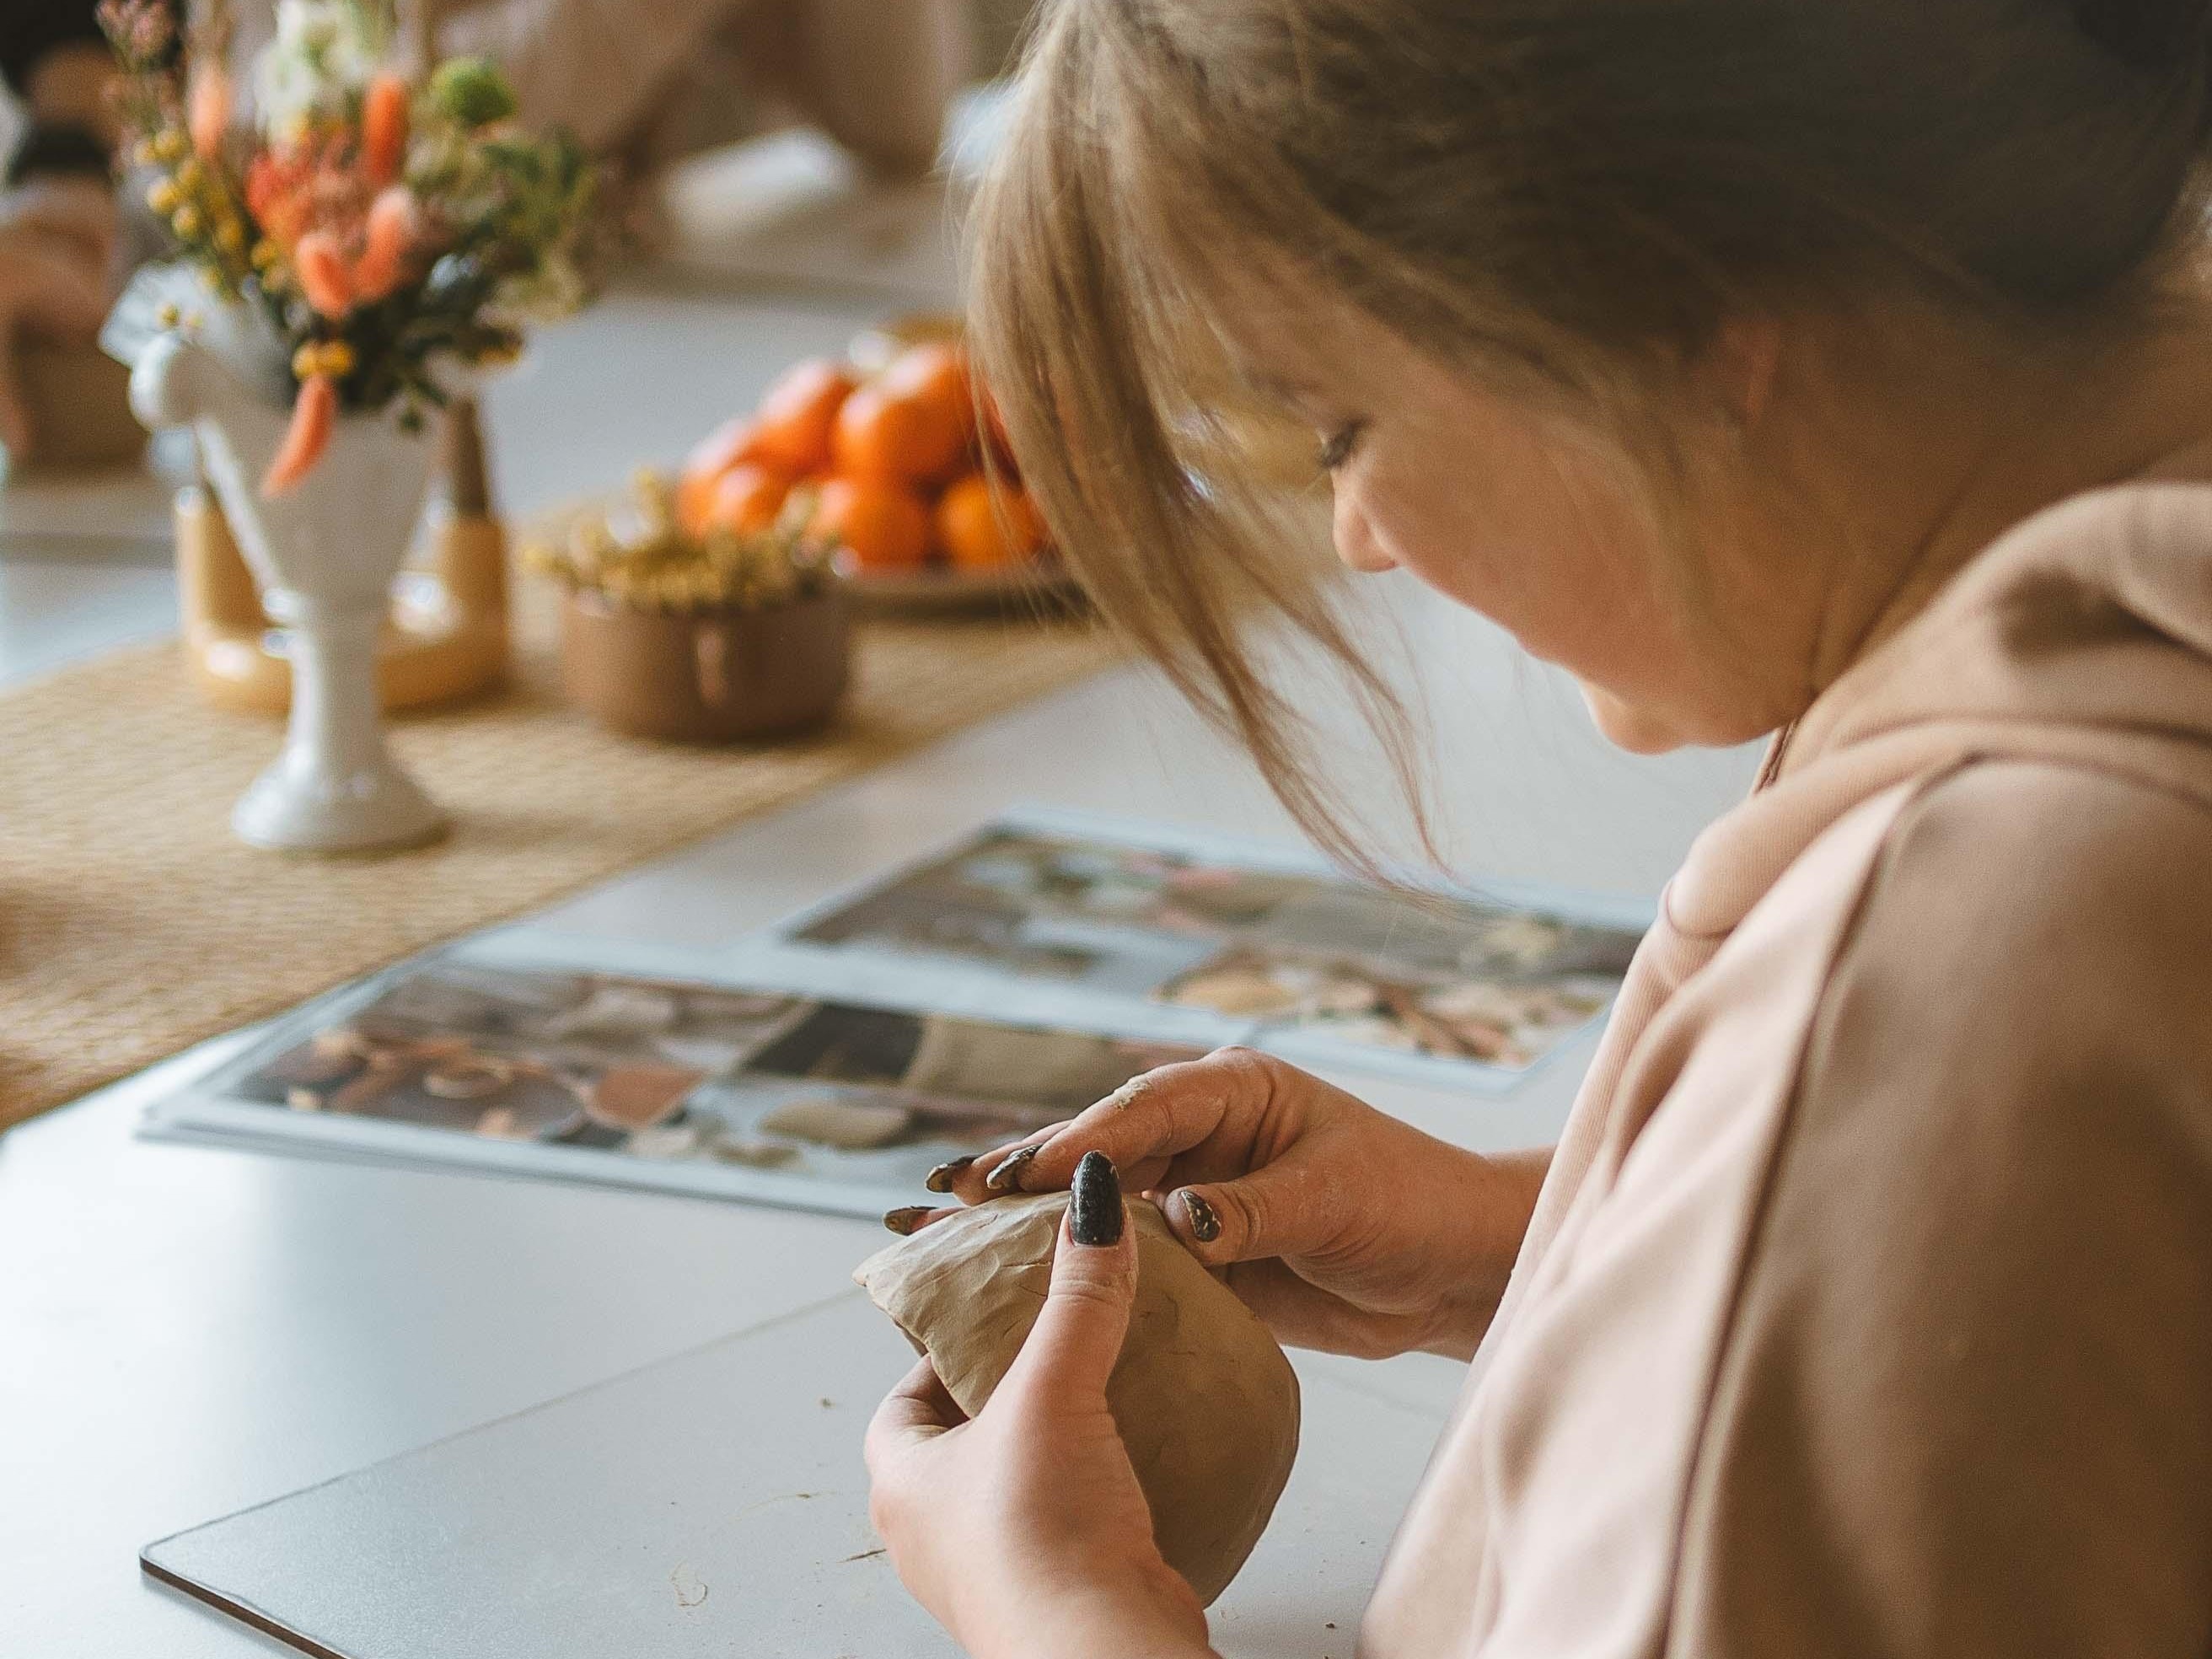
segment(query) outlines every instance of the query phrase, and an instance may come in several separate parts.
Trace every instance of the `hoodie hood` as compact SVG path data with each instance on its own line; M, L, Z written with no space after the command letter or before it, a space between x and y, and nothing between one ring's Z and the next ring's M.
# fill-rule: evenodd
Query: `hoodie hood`
M1666 894L1668 920L1685 936L1708 939L1730 932L1814 839L1858 804L1904 781L1978 755L2049 759L2092 766L2212 802L2212 483L2137 483L2074 496L2024 520L1977 557L1914 619L1844 674L1778 742L1760 790L1699 837Z

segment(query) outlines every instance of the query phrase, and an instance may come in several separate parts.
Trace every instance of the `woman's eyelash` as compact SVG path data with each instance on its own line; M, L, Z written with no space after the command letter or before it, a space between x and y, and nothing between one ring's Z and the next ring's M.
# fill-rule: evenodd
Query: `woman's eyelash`
M1318 446L1317 459L1322 470L1333 471L1341 467L1352 454L1365 426L1364 421L1354 421L1346 423L1325 437Z

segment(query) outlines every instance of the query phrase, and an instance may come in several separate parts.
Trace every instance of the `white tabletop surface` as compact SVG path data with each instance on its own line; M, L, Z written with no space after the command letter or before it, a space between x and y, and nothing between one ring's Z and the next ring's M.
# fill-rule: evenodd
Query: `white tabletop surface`
M134 1558L141 1544L821 1300L883 1237L866 1223L672 1197L150 1144L132 1138L137 1110L190 1056L0 1137L0 1655L187 1659L274 1650L275 1644L141 1578ZM1291 833L1248 765L1197 726L1144 670L1127 669L1077 686L575 899L538 923L564 934L691 944L724 940L1015 803L1091 809L1273 836ZM1604 748L1570 691L1486 628L1408 592L1391 594L1425 664L1449 854L1457 870L1655 893L1697 830L1742 791L1753 763L1745 751L1637 762ZM500 486L523 509L617 480L635 457L668 454L751 396L781 362L839 343L868 313L848 306L628 294L546 342L532 367L495 392L489 419ZM0 550L0 679L173 625L173 586L147 564L78 562L67 549L29 558ZM1441 1135L1480 1148L1529 1145L1556 1132L1588 1043L1502 1100L1340 1079ZM1443 1414L1458 1368L1415 1358L1378 1367L1313 1361Z

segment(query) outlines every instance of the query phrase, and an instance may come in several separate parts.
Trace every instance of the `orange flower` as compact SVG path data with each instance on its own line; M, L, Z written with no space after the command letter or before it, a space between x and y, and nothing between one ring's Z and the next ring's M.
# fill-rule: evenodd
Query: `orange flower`
M194 70L191 82L187 124L193 151L203 160L211 160L219 155L233 115L233 90L228 73L219 64L202 65Z
M342 319L353 307L351 276L336 237L329 231L315 230L301 236L293 252L293 264L303 293L316 313L332 320Z
M253 156L246 174L246 193L248 209L265 234L288 251L307 229L309 216L309 183L314 170L312 161L296 155L264 150Z
M399 178L404 165L408 137L410 90L405 81L394 72L384 71L371 78L364 95L362 122L362 149L365 169L372 186L380 190Z
M336 383L329 375L316 374L301 382L287 433L262 482L260 492L264 499L283 495L298 486L321 459L331 441L338 413L338 395Z
M380 192L366 216L364 251L351 268L349 288L354 301L368 305L385 297L400 284L414 235L415 216L413 196L404 185L393 185Z

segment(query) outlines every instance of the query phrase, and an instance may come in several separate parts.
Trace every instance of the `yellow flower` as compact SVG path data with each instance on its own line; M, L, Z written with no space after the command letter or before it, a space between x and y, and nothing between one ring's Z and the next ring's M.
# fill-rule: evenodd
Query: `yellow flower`
M190 143L187 136L179 129L169 126L153 137L151 146L155 158L162 161L176 162L190 154Z
M166 216L178 210L183 202L183 193L173 182L163 179L149 188L146 198L147 205L155 212Z
M204 228L202 216L198 208L189 202L177 207L170 217L171 226L179 238L187 240L196 238Z
M224 252L234 256L243 251L246 244L246 234L244 227L237 219L228 217L217 224L214 234L215 244Z
M358 363L355 349L344 341L316 342L309 340L298 347L290 362L295 378L302 380L319 375L341 380L351 374Z
M177 163L173 176L178 185L185 191L195 191L204 182L204 171L197 159L188 155Z
M282 257L281 250L272 240L263 237L255 242L251 252L251 261L256 269L265 271L276 264Z

